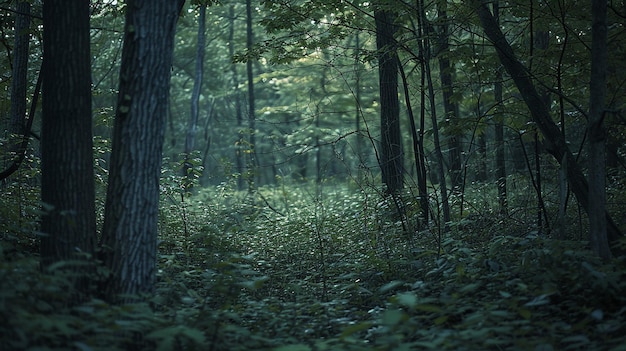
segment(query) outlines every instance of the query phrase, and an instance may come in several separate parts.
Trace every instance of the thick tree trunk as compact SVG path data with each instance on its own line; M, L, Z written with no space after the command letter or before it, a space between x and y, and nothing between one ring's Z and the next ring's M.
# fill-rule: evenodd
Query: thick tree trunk
M396 193L403 187L403 155L399 116L398 79L398 63L396 47L397 45L394 38L395 31L394 16L390 11L378 9L375 11L376 33L376 42L378 53L379 90L380 94L380 114L381 136L380 146L381 150L380 161L383 182L387 187L386 191L391 194Z
M155 279L157 227L162 149L167 112L176 20L184 1L160 0L129 0L127 4L125 32L121 66L118 102L114 127L109 179L105 209L105 218L102 236L104 259L112 274L106 293L108 300L124 302L139 298L138 294L151 293L154 287Z
M548 108L534 86L527 70L517 58L488 8L482 3L474 1L484 31L495 47L501 62L513 80L521 94L531 114L532 119L543 134L547 151L560 163L566 160L568 181L579 203L589 213L590 208L589 201L589 187L586 179L574 156L569 149L565 139L551 117ZM607 234L610 242L615 243L622 235L619 229L605 210L605 215L607 222Z
M43 6L44 28L43 103L41 149L41 165L42 173L41 194L44 205L41 221L41 265L44 270L56 262L67 260L84 260L94 253L96 234L92 128L89 17L89 3L81 1L45 0ZM79 272L77 281L79 290L85 291L87 282ZM85 270L85 264L74 267L76 271Z

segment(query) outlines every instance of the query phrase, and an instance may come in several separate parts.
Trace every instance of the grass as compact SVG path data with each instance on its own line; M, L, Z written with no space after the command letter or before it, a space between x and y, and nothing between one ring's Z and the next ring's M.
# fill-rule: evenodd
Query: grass
M33 349L121 350L135 348L166 350L544 350L626 350L626 283L623 259L602 265L586 248L584 242L537 236L516 220L488 218L489 208L476 218L455 221L450 232L440 237L436 228L415 230L416 209L404 198L408 217L395 216L395 207L373 191L327 184L320 188L305 185L258 189L256 194L241 193L224 186L202 190L184 201L165 192L160 229L158 285L155 293L147 303L113 307L95 299L69 309L63 305L67 282L64 276L42 276L38 273L36 257L30 254L11 255L2 250L0 305L0 338L8 350ZM133 335L143 335L144 345L134 345Z

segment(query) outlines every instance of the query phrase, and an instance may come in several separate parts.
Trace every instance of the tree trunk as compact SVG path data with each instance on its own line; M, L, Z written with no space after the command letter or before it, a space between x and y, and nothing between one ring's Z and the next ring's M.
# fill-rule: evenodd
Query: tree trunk
M455 123L460 116L459 105L455 102L452 69L450 64L449 35L449 30L447 14L447 3L443 0L438 0L437 5L438 19L440 26L438 37L437 57L439 65L439 71L442 89L442 94L445 117ZM451 187L452 191L459 191L462 183L461 160L461 149L459 137L455 128L455 131L447 134L448 148L447 147L448 165L448 169L451 182Z
M243 133L243 118L241 98L241 93L239 87L239 78L237 68L237 64L233 62L230 67L232 76L232 81L234 93L235 113L237 124L237 132L235 144L235 158L237 177L237 182L238 190L243 190L245 185L244 173L245 167L245 159ZM235 52L234 43L235 19L235 6L230 4L229 13L230 21L228 47L230 58L234 57Z
M184 1L158 0L127 0L126 19L116 116L114 125L109 179L105 209L105 218L102 236L104 261L111 270L112 275L107 285L106 297L112 301L127 302L140 298L139 294L151 293L154 287L156 268L156 249L160 175L164 134L168 102L176 20Z
M251 192L259 185L260 178L256 148L256 127L255 104L254 79L253 68L253 61L250 58L246 63L247 72L248 94L248 116L249 142L248 182L248 191ZM253 50L252 9L251 0L246 0L246 46L248 50Z
M199 114L199 106L203 80L204 68L204 63L206 40L205 30L206 26L206 3L202 3L199 8L196 60L194 85L192 91L190 117L187 130L184 153L185 157L183 165L184 189L191 190L193 183L194 173L193 175L194 168L191 159L194 148L196 134Z
M17 1L15 5L16 16L15 20L12 75L11 86L11 99L9 120L9 140L5 155L9 155L10 163L8 167L0 173L0 180L7 178L18 169L24 159L29 139L29 135L34 115L33 112L28 120L26 120L27 100L26 101L27 87L27 77L29 57L29 40L30 12L31 6L28 1ZM41 71L40 73L37 86L33 94L37 96L41 82ZM9 161L9 160L3 157L3 161ZM33 103L33 108L37 105Z
M86 260L95 252L96 229L93 157L91 93L89 3L80 1L46 0L43 5L44 28L43 101L41 148L41 195L44 206L41 221L41 267L45 270L54 263L66 260ZM71 269L78 272L77 289L86 292L88 280L83 277L86 265L80 264Z
M378 61L380 104L381 146L380 164L383 182L387 187L386 191L390 194L397 193L403 186L403 155L399 116L398 79L398 63L396 45L394 37L396 29L394 24L395 16L387 10L375 9L376 33L376 42L378 53Z
M542 98L535 88L527 70L517 58L492 15L484 4L474 1L484 31L495 47L501 62L513 80L521 94L531 114L532 119L537 125L544 137L546 149L560 163L566 160L568 181L579 203L589 213L590 208L589 201L589 187L586 179L578 163L568 147L565 139L562 135L557 125L552 121L549 111ZM604 211L607 223L607 234L610 243L615 244L621 238L622 234L608 213Z
M402 84L411 130L412 142L414 158L414 164L416 171L420 204L420 209L423 226L428 226L429 214L428 196L426 188L426 175L423 151L423 132L418 134L418 130L413 112L410 98L409 85L402 65L398 63L399 70L402 80ZM422 114L422 123L424 119L424 114ZM420 49L420 58L422 53Z
M590 106L588 126L590 162L589 179L589 202L590 240L592 250L605 261L612 257L607 238L606 203L606 161L605 155L606 151L606 132L603 123L606 111L604 101L606 93L607 47L607 0L592 0L592 53L590 87Z
M9 129L10 134L9 150L11 157L15 159L20 148L19 146L23 136L28 132L25 128L27 99L26 101L27 85L27 79L29 52L29 40L30 12L31 6L28 1L17 1L15 5L16 14L15 17L15 33L13 53L13 60L11 88L10 122Z
M503 98L502 94L503 86L503 77L501 69L497 69L494 85L494 94L495 102L497 105L495 123L495 134L494 138L496 151L495 153L496 161L495 159L496 167L495 172L497 189L499 206L499 213L502 215L507 215L508 211L507 186L507 178L505 156L504 133L504 116L502 112L503 104ZM499 23L499 1L495 1L493 4L493 11L496 22Z
M434 148L440 185L441 198L444 226L446 232L448 228L447 224L451 219L444 168L444 160L439 135L438 120L436 110L435 97L432 76L430 67L431 51L431 46L428 38L430 34L426 20L426 15L423 1L419 1L419 26L422 28L421 33L427 38L422 41L424 56L423 55L424 66L423 64L424 71L421 73L426 76L426 81L428 88L429 103L433 133Z

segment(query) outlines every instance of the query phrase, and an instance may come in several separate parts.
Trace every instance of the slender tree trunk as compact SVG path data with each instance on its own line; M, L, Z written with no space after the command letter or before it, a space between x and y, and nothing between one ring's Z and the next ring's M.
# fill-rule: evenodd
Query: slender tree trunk
M590 240L592 250L603 259L607 260L612 257L607 238L606 203L606 132L603 124L605 116L606 75L607 63L607 0L592 0L592 53L590 87L590 106L588 126L590 162L589 179L589 202Z
M544 137L546 149L559 162L566 161L568 181L580 205L589 213L590 209L589 198L589 185L579 165L570 150L557 125L553 122L548 109L540 95L535 88L526 69L516 56L496 22L486 6L478 1L474 1L484 31L495 47L500 60L518 88L531 114L532 119L538 126ZM610 243L615 244L623 235L608 213L604 211L607 224L607 235Z
M396 30L394 22L396 17L388 10L375 9L376 33L376 42L378 53L378 62L380 102L381 148L380 164L383 182L387 187L386 191L390 194L397 193L403 186L404 171L403 166L403 153L400 129L398 87L398 63L396 45L394 35Z
M258 166L259 165L256 150L256 127L255 104L254 79L253 68L253 62L250 58L246 63L247 71L248 95L248 118L249 140L249 155L248 170L250 174L248 180L248 191L252 192L259 183L260 178ZM248 50L252 50L253 46L252 10L252 5L251 0L246 0L246 46Z
M25 128L27 99L26 101L27 85L27 77L29 57L29 40L30 12L31 6L29 1L16 1L15 8L16 12L15 19L15 34L13 52L13 60L11 88L10 122L9 129L10 134L9 149L14 159L21 148L19 146L24 135L28 132Z
M16 14L15 19L14 40L12 70L11 91L11 99L9 121L9 137L8 146L5 151L9 158L2 161L10 161L9 166L0 173L0 180L5 179L18 170L25 156L26 151L29 139L29 135L33 119L32 112L30 118L26 119L27 103L26 97L27 91L27 77L29 57L29 40L30 12L31 6L29 1L17 1L15 5ZM41 81L41 73L40 73L34 95L38 94Z
M184 1L160 0L127 0L126 19L116 116L114 125L109 179L105 209L105 218L102 236L104 261L111 270L112 275L106 286L106 296L110 301L125 302L141 299L140 294L148 294L153 291L156 275L156 248L160 177L166 115L168 109L169 89L176 22Z
M194 84L192 92L191 103L190 118L189 118L185 144L183 170L183 176L185 177L184 186L186 190L190 190L193 185L193 164L191 160L191 154L193 154L198 121L200 97L202 89L204 74L204 64L206 40L206 13L207 3L201 3L199 9L196 59Z
M237 64L233 62L230 67L232 76L233 92L235 107L235 112L237 124L237 132L235 144L235 158L237 177L237 182L238 190L243 190L245 186L244 172L245 170L245 157L244 148L245 142L243 136L243 118L239 77L237 69ZM229 12L230 21L228 47L230 58L234 57L235 52L234 43L235 21L235 6L230 4Z
M504 133L504 116L502 112L503 104L503 98L502 94L503 86L503 77L501 69L497 69L494 86L494 96L497 106L495 122L495 134L494 138L496 151L495 156L496 169L495 170L499 207L499 213L502 215L507 215L508 211L507 186L507 178L505 156ZM493 8L494 17L497 23L499 23L499 1L494 1Z
M437 3L438 21L441 23L438 35L438 50L437 57L439 65L439 71L442 89L442 94L445 117L455 123L460 116L459 106L455 101L453 79L453 70L450 63L449 34L449 28L447 14L447 0L439 0ZM448 144L447 152L448 160L448 169L453 191L459 191L462 182L461 161L461 152L460 137L456 131L446 135Z
M67 260L86 260L94 253L96 236L94 176L93 166L91 92L89 3L82 1L45 0L43 6L44 27L43 102L42 129L41 141L42 159L41 195L44 206L41 221L41 267L45 270L57 262ZM78 273L77 288L84 293L88 290L88 281L84 276L86 267L84 263L71 268Z
M414 158L414 164L416 171L420 202L421 216L423 221L423 225L427 227L429 217L428 213L429 209L428 203L427 192L422 193L422 184L424 184L424 189L426 189L426 177L424 164L423 145L423 140L419 136L410 98L409 85L402 65L398 63L399 70L402 81L403 90L411 129L412 142Z
M358 180L361 181L362 177L362 172L364 164L364 159L363 154L364 144L362 132L361 121L362 116L361 99L362 90L361 86L362 66L360 59L361 51L361 44L358 30L355 35L354 63L355 67L354 69L355 75L354 89L355 99L355 120L356 142L356 147Z
M447 224L451 219L444 168L444 160L439 136L438 121L436 110L435 97L432 76L430 67L431 49L429 39L423 40L424 54L424 70L421 74L425 74L428 87L429 102L433 132L434 143L438 175L439 175L441 198L444 226L444 230L448 229ZM429 32L426 22L426 15L423 1L418 1L419 21L419 25L422 29L422 33L428 38Z

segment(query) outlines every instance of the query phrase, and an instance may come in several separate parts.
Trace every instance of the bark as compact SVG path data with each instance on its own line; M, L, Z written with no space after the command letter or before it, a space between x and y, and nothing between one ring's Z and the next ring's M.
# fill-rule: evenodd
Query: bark
M206 38L205 30L206 26L206 11L207 5L204 3L200 5L198 23L197 43L195 73L194 84L192 91L190 116L187 129L184 154L185 158L183 166L183 177L185 177L184 188L189 191L193 185L193 164L191 160L191 154L193 154L198 122L200 97L202 89L204 70L204 65Z
M605 105L607 66L607 0L592 0L592 52L590 86L590 108L588 126L590 160L589 181L589 202L590 240L592 250L603 259L607 260L612 257L607 238L606 203L606 132L604 126Z
M253 61L250 59L246 62L248 89L248 124L249 134L248 147L250 148L249 152L248 173L249 171L248 182L248 191L252 192L259 183L260 176L258 174L258 163L256 151L256 126L255 103L254 77L253 68ZM249 51L253 49L252 7L251 0L246 0L246 46Z
M159 183L166 116L168 109L169 88L176 20L184 1L158 0L129 0L127 4L125 30L116 116L114 125L109 180L102 237L104 262L111 270L111 276L106 286L106 297L112 302L127 302L139 298L139 294L148 294L153 291L155 280L157 227L159 196Z
M41 222L41 267L45 270L58 261L88 259L95 251L96 232L93 158L91 93L89 3L84 1L46 0L43 5L44 24L43 83L41 153L41 195L44 206ZM84 276L86 265L82 264L72 267L79 274L76 281L79 291L87 292L87 281Z
M501 69L497 69L494 86L494 96L497 106L495 122L495 135L494 139L496 149L495 158L496 167L495 171L499 206L499 211L501 215L507 215L508 211L507 186L507 178L505 156L504 133L504 117L502 112L503 100L502 92L503 88L503 77ZM493 4L493 11L495 20L499 25L499 1L495 1Z
M454 90L452 70L449 57L450 56L449 41L449 30L447 14L446 1L439 0L437 4L438 19L440 23L437 58L439 65L439 71L442 89L442 94L445 118L451 120L453 124L459 117L460 113L458 104L454 100ZM459 191L462 183L461 160L461 149L459 137L456 130L447 135L448 147L447 155L448 157L448 169L453 191Z
M20 142L23 136L28 132L25 128L27 100L26 102L29 41L30 12L31 6L28 1L17 1L15 5L16 14L15 23L15 33L13 53L13 60L11 89L10 123L9 130L10 134L9 151L14 159L18 155Z
M431 51L430 43L428 39L424 39L422 43L424 56L423 57L424 65L422 74L426 76L426 80L428 88L428 93L432 126L433 130L434 151L437 165L437 172L439 177L444 227L444 231L448 230L447 223L451 220L447 188L444 170L444 160L439 136L438 121L436 110L435 97L432 76L430 67ZM428 38L430 34L426 21L426 15L423 1L418 1L419 21L419 25L424 36Z
M39 74L33 96L30 114L26 119L27 103L26 97L27 91L27 78L29 51L29 40L30 12L31 6L28 1L17 1L15 7L16 16L15 23L15 36L13 52L13 59L11 89L11 103L10 110L9 139L7 153L11 159L10 165L0 173L0 180L5 179L18 170L25 157L34 116L41 84L41 70Z
M420 211L424 227L428 225L429 215L428 195L426 185L426 176L425 163L423 151L423 133L418 133L418 131L414 115L412 109L412 104L410 98L409 85L402 65L399 63L398 65L401 78L402 78L402 85L411 129L412 143L414 158L414 164L416 171L420 204ZM421 49L420 51L420 58L421 56ZM423 123L424 118L422 118Z
M531 118L543 134L547 151L560 163L565 160L567 168L567 175L568 181L580 205L589 213L589 190L588 183L578 163L568 147L558 127L551 118L548 108L532 83L529 72L517 58L488 8L479 2L474 2L477 11L484 31L494 46L501 62L519 90L531 114ZM607 222L607 234L610 243L615 243L621 238L622 234L608 213L604 211Z
M376 42L378 53L378 62L380 105L380 114L381 136L380 146L381 150L380 161L383 182L387 188L387 192L391 194L396 193L403 187L403 154L400 129L398 87L398 72L397 45L394 38L396 29L394 23L394 15L387 10L377 9L375 13L376 31Z
M243 126L243 119L241 97L239 86L239 78L236 63L232 62L230 67L232 76L232 81L234 93L235 112L237 124L237 134L235 144L235 149L236 171L238 174L237 178L238 190L243 190L245 185L244 178L244 163L245 165L244 153ZM235 15L235 8L233 4L229 8L229 14L230 20L229 33L228 48L230 58L234 57L235 52L234 43Z

